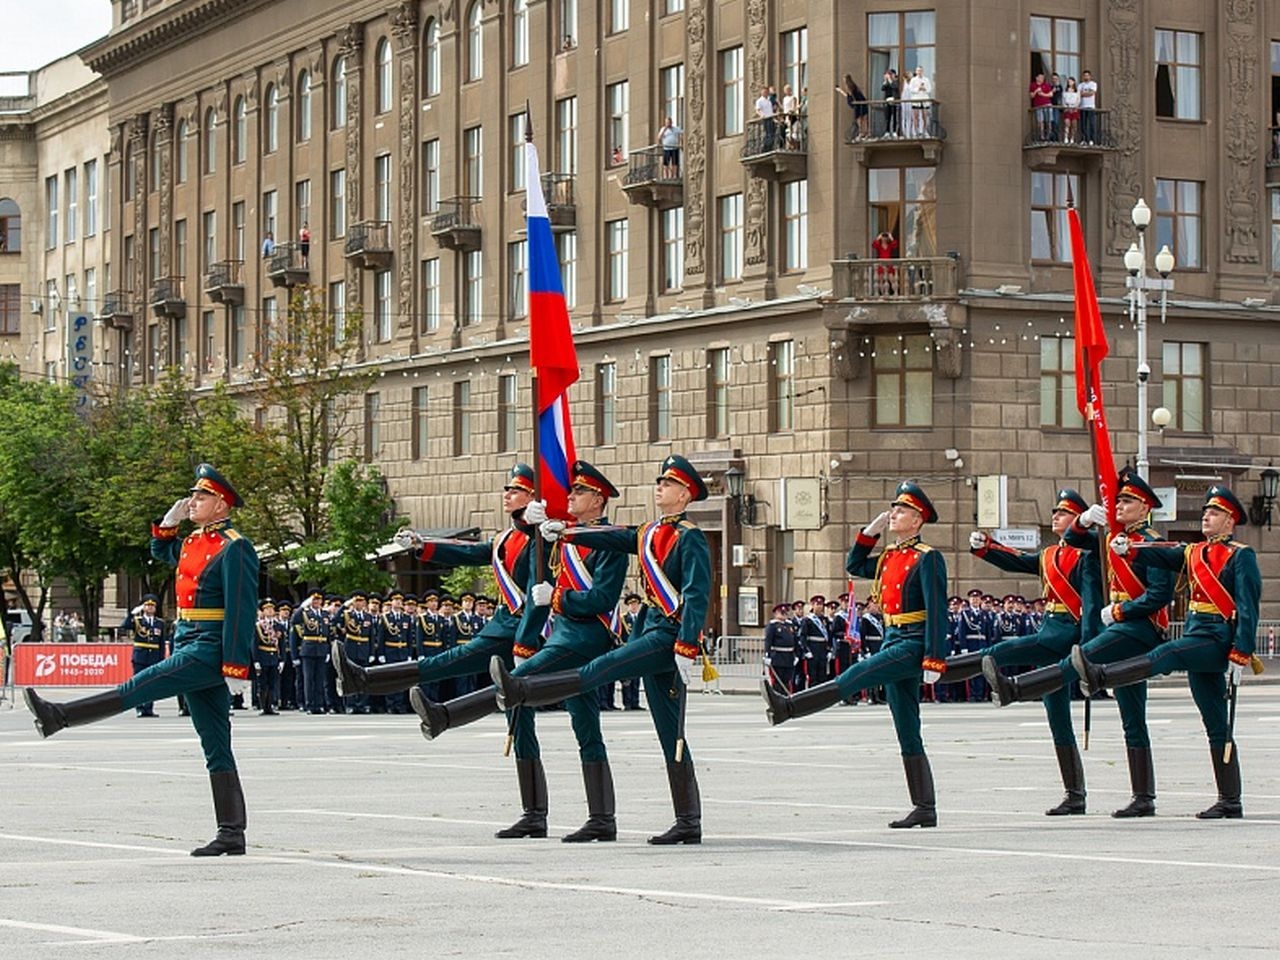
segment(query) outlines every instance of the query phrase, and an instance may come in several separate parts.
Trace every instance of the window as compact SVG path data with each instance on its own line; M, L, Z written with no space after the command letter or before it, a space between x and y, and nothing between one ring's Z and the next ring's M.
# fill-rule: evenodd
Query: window
M190 136L189 123L184 119L179 121L177 129L177 147L175 161L175 179L178 184L187 183L189 176L189 156Z
M236 98L234 105L234 121L232 149L233 153L233 163L238 164L245 162L247 153L248 128L247 123L247 105L243 96Z
M440 143L437 138L423 142L422 155L423 167L422 190L423 215L432 215L437 211L440 199Z
M216 353L215 324L215 315L213 310L202 311L200 325L199 348L201 352L198 361L202 370L207 373L212 373L214 369Z
M741 280L743 270L743 198L741 193L721 197L718 202L720 239L719 280L724 281Z
M1163 390L1162 403L1174 415L1170 426L1176 430L1204 433L1209 432L1206 378L1208 345L1204 343L1166 341L1163 345Z
M728 409L730 366L730 350L727 346L708 350L707 358L707 438L712 439L729 436L729 413Z
M743 131L745 117L743 63L743 47L737 46L720 52L721 80L720 127L721 136L740 135Z
M297 119L297 130L296 135L298 143L310 141L312 134L312 114L311 79L309 71L302 71L298 82Z
M60 299L58 288L58 283L56 279L46 279L45 284L45 295L44 299L45 311L45 330L50 331L56 329L57 319L55 305L59 303Z
M478 126L469 128L464 131L464 182L469 196L479 198L483 197L483 128Z
M606 117L606 141L604 145L606 152L606 165L612 164L615 153L620 152L624 157L629 151L628 129L629 125L629 85L628 80L606 85L605 95Z
M388 112L392 109L393 95L393 72L391 44L388 39L382 38L377 44L376 53L375 112L381 114Z
M454 456L460 456L471 455L471 383L467 379L454 384L453 436Z
M204 114L204 157L203 172L207 175L215 173L217 168L217 127L216 114L213 108L209 108Z
M137 255L136 248L136 238L132 235L128 235L124 237L123 247L124 267L123 274L126 283L130 283L135 274L136 262Z
M1156 70L1155 81L1156 117L1185 120L1201 120L1201 34L1158 29L1155 32L1155 52Z
M769 432L788 432L794 430L795 372L795 348L793 340L774 341L769 346L770 359L769 378Z
M261 213L262 219L262 230L264 235L269 234L275 239L278 228L278 201L277 190L265 191L262 197Z
M1269 198L1271 215L1271 273L1280 275L1280 190L1271 190ZM0 242L3 243L3 228L0 226ZM0 225L3 223L3 210L0 209ZM0 207L2 209L4 201L0 201ZM11 245L9 249L14 249Z
M21 333L21 284L0 284L0 335L12 335Z
M501 374L498 379L498 452L502 453L515 451L517 440L517 382L514 374Z
M274 344L279 341L279 334L277 320L278 315L277 311L278 305L275 295L262 298L260 318L261 326L260 332L263 362L269 361Z
M483 13L481 0L474 0L468 11L466 22L466 81L473 81L481 79L483 75L483 42L482 21Z
M148 230L148 277L153 282L161 276L161 270L160 231L158 227L153 227Z
M345 176L345 169L330 170L329 181L329 213L330 235L331 239L344 238L346 231Z
M669 15L675 13L684 11L685 7L685 0L663 0L663 15Z
M424 386L414 387L412 391L411 430L411 459L420 460L425 458L427 454L429 438L429 388Z
M666 210L661 213L662 275L662 289L667 292L682 290L684 279L685 244L684 221L684 210L682 206Z
M935 169L931 167L914 168L876 168L868 171L869 238L874 238L882 232L887 232L898 240L900 257L933 257L936 249L936 206Z
M560 267L563 292L567 309L571 311L576 307L577 251L577 240L576 231L569 231L555 235L555 240Z
M1156 229L1155 250L1168 245L1179 267L1187 269L1201 269L1203 264L1202 203L1202 183L1194 181L1156 179L1155 225Z
M1042 73L1048 77L1057 72L1064 86L1068 77L1080 78L1082 73L1081 50L1082 22L1078 20L1033 15L1030 19L1030 79Z
M607 0L609 16L607 33L613 34L625 31L629 28L629 18L630 0Z
M874 427L923 427L932 425L932 363L931 338L926 335L881 335L873 339Z
M596 368L596 398L595 407L596 441L597 445L614 445L617 441L617 393L616 362L610 361L598 364Z
M328 307L333 326L333 343L337 345L342 344L346 339L346 312L345 281L336 281L329 284L328 289Z
M379 154L374 158L375 220L386 222L390 220L391 196L391 158L389 154Z
M528 249L526 239L508 243L507 250L508 272L508 293L509 301L508 316L512 319L524 319L528 314Z
M781 34L782 81L784 86L790 85L795 95L800 96L807 84L808 32L806 26Z
M66 209L64 239L66 243L73 243L77 238L79 209L78 208L78 169L70 168L64 172L64 188Z
M339 56L333 63L330 108L330 128L336 130L346 126L347 100L346 56Z
M295 182L294 199L294 221L302 227L306 227L309 231L309 222L311 214L311 183L309 178Z
M628 220L623 219L606 222L607 258L607 279L606 301L617 302L625 300L628 295L628 276L629 272L628 257L629 242L628 238L629 226Z
M567 174L576 174L578 167L578 139L577 135L578 117L578 101L576 97L569 97L555 101L555 112L556 136L555 141L554 168L556 172Z
M136 196L137 178L133 141L127 141L124 148L124 154L122 168L124 198L126 202L132 201Z
M6 197L0 199L0 253L16 253L21 251L21 215L20 208L14 200Z
M524 149L525 143L524 139L527 122L527 115L523 111L509 116L510 173L509 190L513 192L521 191L526 189L525 153Z
M85 287L83 307L83 311L90 315L97 314L98 298L98 288L96 274L96 268L88 266L85 270Z
M868 14L868 88L879 95L884 73L891 68L897 71L900 78L912 74L917 66L922 67L925 75L936 82L936 48L935 11L921 11Z
M1057 337L1041 336L1040 341L1040 426L1071 428L1081 428L1084 422L1077 406L1077 390L1075 372L1075 337Z
M236 201L232 206L232 249L231 258L244 262L246 249L246 206L244 201Z
M370 392L364 396L364 458L366 462L372 462L377 459L381 451L379 419L380 405L380 394L376 392Z
M787 271L802 271L808 268L807 232L808 228L807 215L807 180L800 180L787 183L783 190L783 220L784 232L783 269Z
M558 0L558 18L559 34L561 39L560 50L565 51L571 50L577 46L578 29L577 0Z
M438 257L422 261L422 278L423 290L422 303L421 332L429 333L439 329L441 312L440 297L440 262Z
M677 127L684 127L685 87L685 65L682 63L661 69L659 77L659 88L662 106L661 113L663 118L671 117Z
M54 175L46 178L46 188L45 192L47 217L46 222L46 249L56 248L58 241L58 192L59 188L58 177Z
M1033 172L1031 178L1031 260L1067 263L1071 262L1071 253L1067 213L1069 196L1074 197L1078 208L1083 206L1078 175Z
M515 68L529 63L529 16L527 0L512 0L511 9L511 65Z
M97 176L98 170L97 160L89 160L84 164L85 186L84 237L91 237L97 234L98 182Z
M207 271L212 264L217 261L216 211L204 211L201 216L202 260L201 267L202 271ZM126 270L126 276L131 275L131 270Z
M383 343L388 342L392 339L392 328L391 293L392 287L390 270L382 270L375 273L375 313L374 318L378 341Z
M433 18L427 21L424 34L423 97L433 97L439 95L441 88L441 61L439 21Z
M667 355L650 356L649 369L649 414L650 442L665 441L671 439L671 357Z
M187 276L186 268L188 251L187 232L187 219L179 219L174 222L173 229L173 242L174 260L172 273L176 276L183 277Z
M243 367L247 357L247 348L246 311L244 305L237 305L232 308L231 317L231 366L236 367Z
M463 325L478 325L482 320L483 292L483 263L481 251L470 251L465 254L463 260Z
M264 126L264 152L269 154L277 151L279 146L279 117L280 113L279 100L279 87L273 84L268 87L265 99L266 103Z

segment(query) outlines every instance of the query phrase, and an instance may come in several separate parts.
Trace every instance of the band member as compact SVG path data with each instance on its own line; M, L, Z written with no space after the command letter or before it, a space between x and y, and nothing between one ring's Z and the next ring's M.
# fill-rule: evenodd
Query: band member
M921 541L922 526L937 519L936 509L918 485L906 480L898 486L889 510L880 514L860 532L848 554L846 569L849 575L872 579L871 595L882 605L885 627L884 639L879 653L860 661L833 681L787 697L767 683L762 684L769 720L774 725L825 709L867 688L884 684L901 752L913 809L906 816L889 824L892 828L933 827L937 824L935 792L931 771L920 734L919 691L921 683L935 683L945 670L947 616L946 567L941 554ZM874 559L870 554L886 526L898 539Z
M157 615L158 597L154 594L149 593L144 595L140 604L131 611L121 626L121 634L132 641L131 666L135 675L144 669L162 661L166 655L165 621ZM153 702L139 704L136 711L138 717L157 717Z
M1259 611L1261 580L1254 549L1233 539L1235 527L1247 523L1247 513L1237 498L1228 488L1214 485L1207 491L1200 524L1205 541L1186 545L1134 547L1123 534L1112 541L1113 552L1131 558L1136 568L1156 568L1184 574L1190 603L1182 637L1162 644L1142 657L1094 665L1081 647L1071 654L1086 691L1141 682L1148 677L1183 669L1207 734L1218 795L1216 803L1196 815L1200 819L1243 818L1240 768L1228 711L1227 680L1229 676L1233 692L1253 658ZM1122 605L1114 604L1110 610L1113 620L1125 617Z
M261 715L278 715L275 706L279 697L280 642L284 633L276 617L275 604L269 597L259 602L259 614L255 629L255 640L253 653L254 679L257 689L257 700Z
M290 625L291 637L291 648L296 667L300 665L303 678L304 699L300 707L313 715L323 715L326 709L326 665L329 659L329 621L323 606L324 594L319 590L314 590L309 595L306 602L295 611Z

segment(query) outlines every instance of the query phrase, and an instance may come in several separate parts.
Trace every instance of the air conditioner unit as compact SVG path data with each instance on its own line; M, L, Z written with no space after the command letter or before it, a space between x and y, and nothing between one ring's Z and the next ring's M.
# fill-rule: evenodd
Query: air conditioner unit
M34 315L41 315L43 311L43 300L36 298L32 298L30 302L30 312Z
M747 567L754 566L756 559L754 554L746 545L736 544L732 548L732 565L735 567Z

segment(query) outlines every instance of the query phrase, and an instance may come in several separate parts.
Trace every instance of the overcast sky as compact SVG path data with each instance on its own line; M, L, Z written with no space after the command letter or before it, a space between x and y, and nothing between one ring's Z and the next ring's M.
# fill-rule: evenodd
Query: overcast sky
M31 70L49 63L73 52L107 33L111 22L111 0L0 0L0 72Z

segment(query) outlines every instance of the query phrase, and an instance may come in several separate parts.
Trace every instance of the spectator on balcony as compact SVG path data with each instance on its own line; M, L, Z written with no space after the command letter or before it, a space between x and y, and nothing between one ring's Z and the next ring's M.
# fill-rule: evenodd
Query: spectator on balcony
M771 96L772 87L766 86L761 89L760 95L755 102L755 111L757 118L762 120L763 135L764 139L762 152L767 152L773 149L776 138L775 99L777 95Z
M1078 88L1080 96L1081 120L1081 139L1087 145L1093 145L1097 139L1097 133L1096 129L1097 119L1095 112L1097 105L1098 84L1089 70L1083 70Z
M799 113L799 100L790 84L784 84L783 93L781 100L781 109L783 133L782 145L789 149L798 143L800 118Z
M894 296L897 291L897 270L895 266L887 264L876 264L875 273L876 296ZM871 244L873 258L877 260L897 260L899 245L897 239L887 231L882 231Z
M1075 77L1068 77L1062 96L1062 116L1065 142L1075 144L1078 139L1081 97Z
M272 231L267 231L264 236L261 246L261 256L265 259L273 256L275 248L275 243Z
M908 135L912 137L923 137L927 135L929 125L929 109L933 94L932 82L924 73L922 66L917 65L906 86L907 97L911 103Z
M1061 119L1063 86L1059 74L1055 73L1051 74L1050 81L1052 92L1051 106L1054 108L1051 115L1052 125L1051 131L1053 140L1058 142L1061 138Z
M845 73L842 87L836 87L837 91L845 96L846 102L854 114L854 126L851 130L849 140L855 140L865 139L868 135L869 117L869 109L867 105L867 98L854 80L851 74Z
M615 145L611 155L611 164L616 166L625 163L625 156L621 145Z
M895 138L899 136L898 110L899 84L896 70L889 68L884 74L881 87L882 100L884 101L885 131L881 136Z
M1053 123L1053 86L1047 82L1043 73L1038 73L1029 89L1029 94L1031 105L1034 111L1037 128L1037 136L1040 141L1050 140Z
M298 240L302 266L308 266L309 254L311 239L311 233L309 229L309 223L304 221L299 230Z
M673 117L667 116L658 134L658 142L662 149L662 179L677 179L680 175L680 148L682 133L682 129L674 124Z

